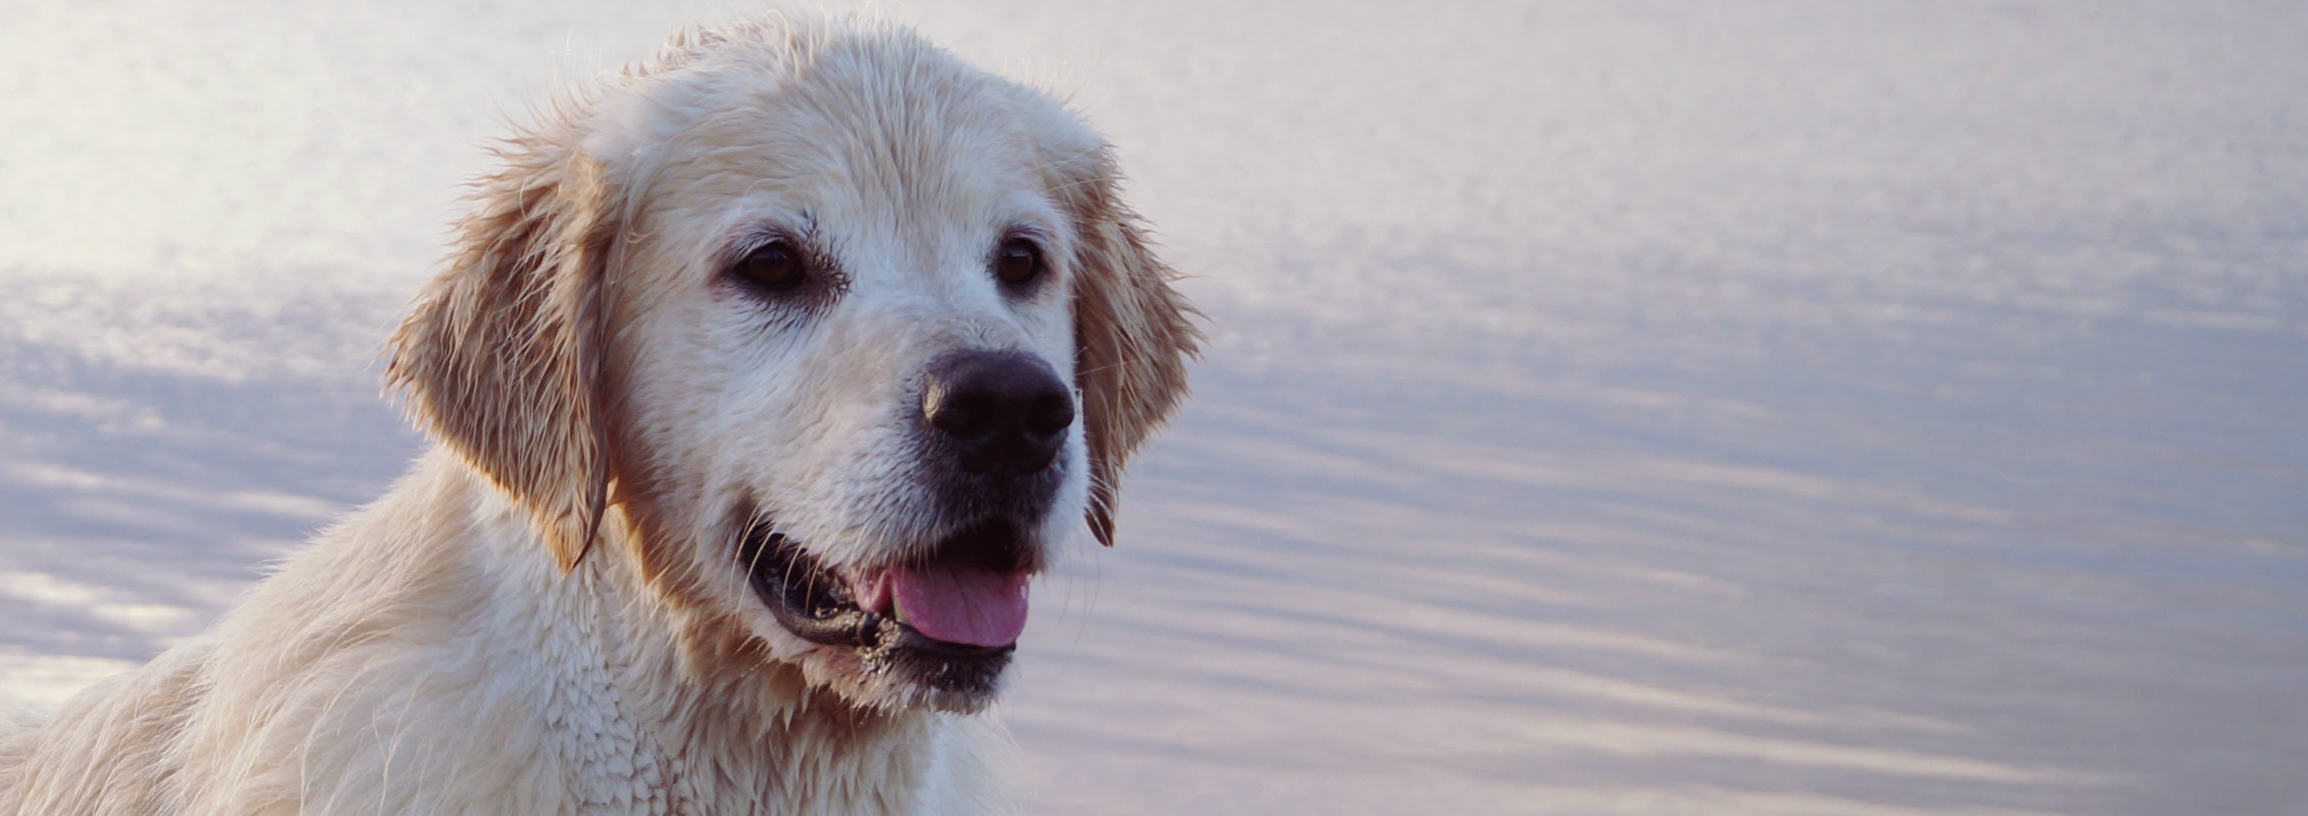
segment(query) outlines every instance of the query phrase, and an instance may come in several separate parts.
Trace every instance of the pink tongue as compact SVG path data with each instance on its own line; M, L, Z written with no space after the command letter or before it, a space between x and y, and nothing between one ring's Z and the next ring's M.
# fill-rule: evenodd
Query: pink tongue
M1022 572L1003 572L971 566L932 565L917 567L903 567L891 570L890 583L901 618L921 634L940 641L986 647L998 647L1015 643L1025 624L1028 609L1027 575Z

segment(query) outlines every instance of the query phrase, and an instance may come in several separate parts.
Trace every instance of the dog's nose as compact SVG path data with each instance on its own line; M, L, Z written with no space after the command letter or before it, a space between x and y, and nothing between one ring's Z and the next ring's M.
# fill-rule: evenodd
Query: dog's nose
M939 358L930 365L922 399L922 416L955 448L962 469L969 473L1028 474L1045 469L1055 456L1075 415L1071 394L1048 364L1034 356L1012 351L964 351Z

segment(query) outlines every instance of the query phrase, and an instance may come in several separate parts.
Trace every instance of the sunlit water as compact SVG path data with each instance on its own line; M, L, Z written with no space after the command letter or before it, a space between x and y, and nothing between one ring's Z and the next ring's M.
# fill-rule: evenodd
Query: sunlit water
M2295 4L1822 4L1472 4L1441 11L1206 4L894 9L976 61L1067 87L1121 146L1134 193L1213 322L1193 404L1133 471L1118 550L1081 553L1043 586L1006 713L1025 750L1020 777L1036 813L2300 813L2308 807L2308 269L2308 12ZM636 57L674 22L713 10L537 7L467 16L387 5L146 4L99 13L59 4L12 11L0 47L0 268L0 654L0 692L42 703L202 628L278 553L391 478L419 443L374 395L376 346L438 252L458 181L484 167L478 144L555 82Z

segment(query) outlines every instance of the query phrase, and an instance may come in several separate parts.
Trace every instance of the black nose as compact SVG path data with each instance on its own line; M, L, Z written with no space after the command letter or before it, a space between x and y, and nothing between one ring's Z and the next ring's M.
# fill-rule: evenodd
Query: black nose
M965 472L1019 475L1041 471L1053 460L1075 415L1070 391L1045 362L1033 356L1013 351L964 351L942 357L930 364L922 398L922 416L955 449L959 463Z

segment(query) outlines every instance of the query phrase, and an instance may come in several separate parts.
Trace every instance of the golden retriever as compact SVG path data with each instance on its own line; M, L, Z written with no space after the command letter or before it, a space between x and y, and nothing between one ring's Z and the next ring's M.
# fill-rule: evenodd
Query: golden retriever
M1111 149L1079 119L1045 94L973 69L898 27L777 20L680 35L651 61L572 95L498 150L504 168L483 180L447 269L422 292L392 340L387 380L437 443L385 496L316 537L208 633L75 697L49 720L0 737L0 811L21 814L736 814L956 813L1002 809L979 745L1000 733L980 722L1026 620L1028 580L1083 526L1108 545L1123 462L1178 403L1198 340L1193 318L1121 200Z

